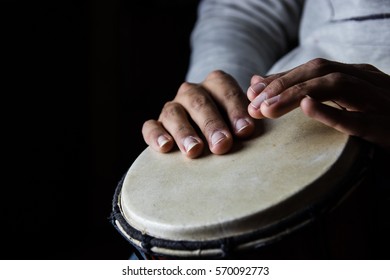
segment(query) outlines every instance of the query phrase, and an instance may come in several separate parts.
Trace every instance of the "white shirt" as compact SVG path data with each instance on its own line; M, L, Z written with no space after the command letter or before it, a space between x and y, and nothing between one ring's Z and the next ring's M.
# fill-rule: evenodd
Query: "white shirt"
M194 82L201 82L207 74L216 69L224 70L237 79L242 88L246 90L253 74L263 75L290 69L311 59L318 57L349 63L366 63L374 65L386 73L390 73L390 0L233 0L204 0L199 4L198 19L191 37L192 52L190 66L187 75L187 81Z

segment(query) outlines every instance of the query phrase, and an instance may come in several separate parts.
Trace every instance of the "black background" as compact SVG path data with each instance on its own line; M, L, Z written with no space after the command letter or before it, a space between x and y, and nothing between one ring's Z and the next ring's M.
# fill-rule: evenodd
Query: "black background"
M0 259L129 259L131 247L110 223L111 203L116 185L135 159L146 146L142 138L141 129L143 122L150 118L157 118L162 105L173 97L184 78L188 65L189 51L189 36L196 18L197 0L134 0L88 1L82 0L32 1L0 0L1 84L1 158ZM388 258L390 226L387 222L386 229L365 242L375 244L374 249L380 252L373 257ZM349 258L361 258L361 240L356 235ZM388 200L379 207L382 221L388 221ZM346 236L345 240L351 239L355 234ZM359 218L354 212L351 217Z
M156 118L163 103L173 97L183 79L188 65L189 45L189 36L195 20L198 0L145 1L141 0L123 1L118 0L108 1L10 1L0 1L2 59L1 63L2 129L3 141L1 201L1 259L128 259L131 248L109 222L112 199L116 185L136 157L146 146L142 139L141 128L144 121L150 118Z

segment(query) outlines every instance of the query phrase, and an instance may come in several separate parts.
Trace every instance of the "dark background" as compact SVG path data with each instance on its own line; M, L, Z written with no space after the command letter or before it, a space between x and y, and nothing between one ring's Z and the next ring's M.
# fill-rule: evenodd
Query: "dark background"
M189 52L189 36L196 18L196 10L199 0L131 0L90 1L80 0L32 1L0 0L0 34L1 58L0 62L1 124L0 128L2 141L0 203L0 259L129 259L131 247L110 223L111 203L117 184L135 159L146 146L142 138L141 129L143 122L150 118L157 118L163 104L174 96L184 77L188 66ZM379 244L373 247L381 252L374 257L388 258L390 226L388 222L385 230L367 241ZM388 221L388 199L380 211L381 221ZM361 239L353 244L352 252L361 251ZM354 212L352 217L359 218Z
M130 254L130 246L110 224L111 202L117 184L137 156L146 146L142 139L141 128L144 121L150 118L157 118L161 106L173 96L183 79L188 65L189 45L189 36L196 17L197 0L146 1L142 0L122 1L118 0L106 1L10 1L0 1L2 59L1 74L3 161L1 196L1 259L127 259Z

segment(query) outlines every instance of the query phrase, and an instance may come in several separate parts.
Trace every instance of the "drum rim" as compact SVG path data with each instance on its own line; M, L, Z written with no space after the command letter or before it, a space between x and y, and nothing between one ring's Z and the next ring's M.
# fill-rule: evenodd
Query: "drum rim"
M329 194L322 199L304 207L300 211L296 211L278 222L251 232L223 238L203 241L183 240L179 241L166 239L152 236L142 232L130 225L126 220L121 210L120 197L123 183L127 173L124 174L117 186L114 194L111 217L111 223L122 236L133 246L144 253L168 257L186 258L225 257L232 254L241 246L241 250L245 250L245 244L255 243L255 248L259 248L273 243L281 239L286 235L296 231L318 219L319 217L332 210L355 188L368 172L372 157L372 145L362 140L362 148L355 162L350 168L348 172L348 176L345 176L336 187L337 191Z

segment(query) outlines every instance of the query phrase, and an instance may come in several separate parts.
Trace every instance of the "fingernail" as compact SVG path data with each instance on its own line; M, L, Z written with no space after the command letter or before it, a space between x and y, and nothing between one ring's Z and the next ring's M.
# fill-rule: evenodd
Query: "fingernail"
M191 149L200 143L196 138L192 136L189 136L185 138L183 142L184 147L186 152L188 153Z
M164 146L164 145L170 141L170 139L163 135L162 135L158 137L157 142L160 148Z
M249 122L246 119L242 118L238 120L237 121L235 125L236 129L236 132L239 132L249 126Z
M277 95L275 96L265 100L264 103L269 106L279 101L280 97L280 95Z
M258 83L253 85L249 88L253 91L251 92L254 92L256 94L258 94L265 89L266 85L267 84L262 83Z
M213 133L211 137L211 142L213 146L217 145L220 142L226 138L226 135L223 133L219 131L217 131Z
M255 109L259 109L261 105L267 98L267 93L263 92L258 96L251 102L251 106L255 108Z

